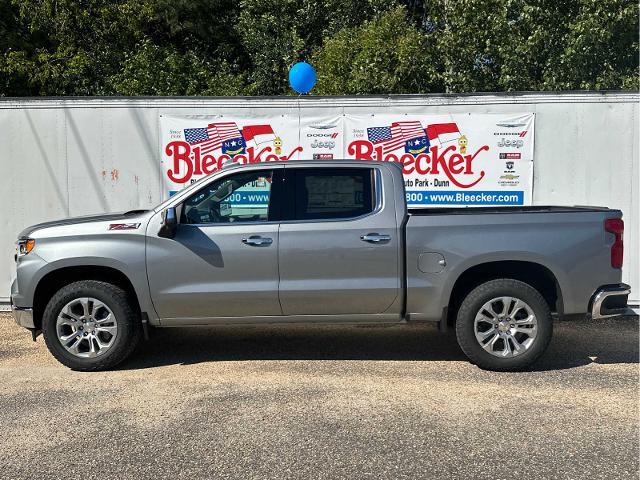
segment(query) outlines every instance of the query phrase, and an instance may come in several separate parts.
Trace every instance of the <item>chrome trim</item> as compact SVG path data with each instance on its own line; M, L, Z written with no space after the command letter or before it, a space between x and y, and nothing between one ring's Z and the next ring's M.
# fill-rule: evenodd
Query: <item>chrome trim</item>
M602 305L607 298L613 296L628 296L630 293L630 288L627 284L622 284L618 286L602 287L598 289L592 298L590 313L593 320L609 318L626 314L627 308L616 309L606 313L602 313Z
M272 238L266 237L256 236L252 236L250 237L241 239L242 243L245 244L253 246L271 245L273 242Z
M30 308L21 308L17 307L12 304L11 307L13 316L15 321L19 326L30 329L34 329L35 325L33 319L33 310Z
M192 193L218 180L242 171L285 169L287 166L287 161L272 161L246 165L244 164L231 163L212 173L203 176L190 185L184 188L162 202L151 210L157 213L171 207L177 207ZM339 162L341 168L373 168L376 172L376 182L381 181L380 167L376 165L377 161L366 161L351 159L335 159L325 161L303 160L293 160L288 168L316 168L330 165L335 168L335 162ZM380 197L375 199L380 203L384 199L380 190Z
M384 235L376 234L372 233L372 234L361 235L360 238L363 241L373 243L387 242L390 241L391 237L390 235Z
M342 222L360 220L377 214L384 208L383 184L382 180L381 167L371 162L368 164L360 163L364 161L344 160L346 167L351 168L368 168L374 171L374 181L372 185L375 197L375 204L372 211L358 216L353 217L317 219L283 220L275 221L263 220L240 222L226 223L183 223L179 222L180 225L186 225L194 227L219 227L235 225L269 225ZM301 161L294 161L301 163L298 165L294 165L288 168L318 168L318 164L308 164ZM179 195L183 198L183 194L187 189L191 192L193 184L173 196L161 205L168 204L169 200L173 200ZM236 171L243 171L242 167L249 167L246 165L234 164L232 174ZM211 182L202 183L202 189L215 180L206 176L194 182L200 184L199 181L207 177ZM225 177L216 174L223 170L219 170L209 175L216 175L214 179L221 179ZM175 208L182 207L183 202L178 202L169 206ZM253 165L252 170L260 169ZM156 212L162 211L162 209L156 208ZM273 167L264 168L271 171ZM352 162L358 162L356 166ZM284 168L284 164L278 166ZM264 166L265 162L260 165ZM228 169L225 173L229 173Z

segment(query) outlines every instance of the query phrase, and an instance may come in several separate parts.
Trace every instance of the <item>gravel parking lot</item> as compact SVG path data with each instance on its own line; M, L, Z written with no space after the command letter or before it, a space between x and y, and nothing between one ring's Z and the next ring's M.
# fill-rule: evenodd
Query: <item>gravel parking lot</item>
M4 313L0 318L0 470L2 478L190 478L299 478L303 479L374 478L561 478L584 479L637 478L639 449L638 316L594 323L585 321L558 323L550 349L532 371L523 373L487 373L467 363L451 335L440 334L432 327L398 328L278 327L171 329L161 330L116 372L75 373L54 362L40 337L36 343Z

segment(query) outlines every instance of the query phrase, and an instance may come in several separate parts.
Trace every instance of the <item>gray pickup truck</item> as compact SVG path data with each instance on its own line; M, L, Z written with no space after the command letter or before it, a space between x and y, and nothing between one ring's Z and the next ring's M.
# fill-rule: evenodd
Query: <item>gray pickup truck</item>
M41 332L50 351L64 366L83 371L108 369L125 360L152 327L266 323L403 324L437 321L442 329L454 325L461 349L478 367L494 370L524 369L543 354L552 336L552 315L590 314L593 319L624 314L629 287L621 282L623 224L620 210L586 207L514 207L407 210L402 172L397 164L357 161L303 161L259 164L225 168L178 193L154 209L68 219L31 226L19 235L16 257L18 275L12 286L11 301L16 322L31 331L34 341Z

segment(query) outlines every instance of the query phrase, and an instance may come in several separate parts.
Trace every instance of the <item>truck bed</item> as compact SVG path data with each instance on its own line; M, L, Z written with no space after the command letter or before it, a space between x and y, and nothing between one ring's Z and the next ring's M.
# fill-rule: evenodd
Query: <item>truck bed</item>
M413 317L427 311L426 317L433 317L446 306L428 299L448 297L453 288L441 273L446 273L446 278L456 279L475 265L484 265L483 269L490 269L495 262L517 262L540 265L562 292L562 310L565 314L584 313L588 311L588 301L600 285L620 283L620 271L611 267L611 248L614 238L604 230L605 219L622 217L621 211L607 208L584 206L526 206L522 207L484 207L411 209L406 224L407 311ZM497 271L504 272L507 267L502 264Z

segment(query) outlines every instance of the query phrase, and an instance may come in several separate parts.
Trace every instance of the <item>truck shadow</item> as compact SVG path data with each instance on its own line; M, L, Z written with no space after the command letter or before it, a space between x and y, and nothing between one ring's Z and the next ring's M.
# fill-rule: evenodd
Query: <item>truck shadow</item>
M271 326L205 327L153 329L150 341L142 343L134 356L119 367L124 370L150 368L169 365L188 365L207 362L232 361L273 360L450 361L468 361L457 344L454 332L440 333L431 325L419 326L350 327L334 326ZM597 322L586 321L556 322L554 337L548 350L530 370L539 371L567 369L589 364L639 363L638 316L631 316Z

